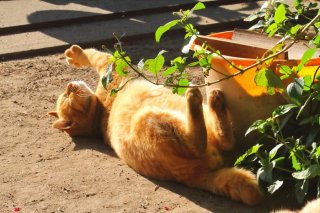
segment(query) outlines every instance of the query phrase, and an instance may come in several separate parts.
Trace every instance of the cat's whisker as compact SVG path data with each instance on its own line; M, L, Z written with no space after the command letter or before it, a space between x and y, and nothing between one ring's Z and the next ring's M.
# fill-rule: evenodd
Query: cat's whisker
M87 91L82 89L78 89L75 93L78 97L85 97L83 98L87 97L90 97L92 95Z

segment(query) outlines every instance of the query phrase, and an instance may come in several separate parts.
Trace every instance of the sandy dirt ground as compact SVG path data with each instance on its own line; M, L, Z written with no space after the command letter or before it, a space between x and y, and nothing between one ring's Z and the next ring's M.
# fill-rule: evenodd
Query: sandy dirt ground
M94 89L97 80L95 72L89 69L83 69L77 70L67 65L62 54L54 55L0 63L0 197L0 212L23 212L28 213L37 212L140 212L210 212L233 213L268 212L272 207L268 203L257 207L248 207L240 203L199 190L191 189L179 184L159 181L146 178L136 173L122 162L100 139L86 138L71 138L63 133L51 128L53 119L45 114L49 111L54 109L57 98L69 81L76 80L84 80ZM157 53L151 44L140 41L141 45L128 44L129 50L138 58L144 54ZM194 71L196 81L202 79L201 73ZM173 49L174 40L171 46L166 48Z

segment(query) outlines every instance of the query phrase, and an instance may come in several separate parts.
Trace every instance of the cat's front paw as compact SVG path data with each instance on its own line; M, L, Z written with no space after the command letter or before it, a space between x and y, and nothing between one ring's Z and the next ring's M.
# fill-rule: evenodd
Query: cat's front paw
M80 46L76 45L72 45L69 49L66 50L64 54L65 54L67 63L74 66L78 68L84 65L85 64L84 60L86 60L85 56L83 52L83 50Z

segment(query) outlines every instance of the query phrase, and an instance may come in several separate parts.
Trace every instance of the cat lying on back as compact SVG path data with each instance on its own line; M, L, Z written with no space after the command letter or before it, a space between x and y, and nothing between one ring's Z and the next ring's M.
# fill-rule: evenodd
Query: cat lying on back
M208 105L204 105L200 91L194 88L186 90L185 98L174 94L169 89L157 86L141 80L130 81L115 97L110 97L110 90L120 85L122 79L114 72L112 83L108 85L107 90L101 85L101 79L105 74L107 66L111 63L109 59L110 55L93 49L82 49L75 45L65 51L67 62L77 67L90 66L96 69L100 77L96 92L93 92L83 81L74 81L68 84L65 90L58 98L56 111L47 113L58 118L52 126L73 136L90 136L99 135L103 136L105 143L113 148L117 155L127 164L137 172L145 176L162 180L169 180L183 183L188 186L210 191L216 194L227 196L233 200L241 201L249 205L254 205L260 203L263 197L259 189L255 175L248 171L238 168L225 168L219 151L230 150L233 146L234 140L224 101L223 94L218 90L213 90L208 96Z

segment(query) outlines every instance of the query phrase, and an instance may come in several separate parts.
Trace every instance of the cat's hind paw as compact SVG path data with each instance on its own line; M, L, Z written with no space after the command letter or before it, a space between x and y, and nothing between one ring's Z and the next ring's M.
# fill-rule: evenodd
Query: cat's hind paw
M262 193L259 188L258 184L255 182L248 183L248 182L242 186L241 197L242 202L246 203L248 205L253 206L261 203L264 199L264 197Z
M264 196L259 187L258 182L254 174L249 171L243 169L237 168L225 168L218 171L212 176L210 176L214 178L210 181L213 185L213 192L230 197L232 200L241 201L246 204L252 206L256 205L260 203L264 200Z
M208 95L208 104L211 108L215 108L224 109L225 107L225 100L224 95L222 91L218 89L214 89L210 91Z
M80 46L76 45L72 45L69 49L66 50L64 54L65 54L67 63L74 66L78 68L85 65L87 61L87 60L84 53L83 54L83 50Z
M195 88L190 88L188 89L187 89L186 93L185 97L186 96L188 102L192 104L199 105L201 106L202 104L203 98L202 100L202 95L199 89Z

